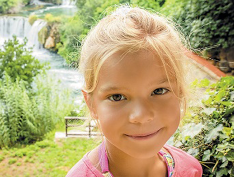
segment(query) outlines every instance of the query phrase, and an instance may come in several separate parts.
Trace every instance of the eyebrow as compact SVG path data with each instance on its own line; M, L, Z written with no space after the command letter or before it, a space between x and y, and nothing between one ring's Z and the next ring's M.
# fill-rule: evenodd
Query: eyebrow
M124 87L110 86L106 86L99 89L101 90L98 91L103 92L118 91L128 90L129 89ZM169 82L167 78L164 78L158 81L153 81L153 82L148 85L151 85L157 83L158 85Z
M125 88L114 86L109 86L101 88L100 89L99 91L101 92L105 92L116 91L119 90L117 91L123 90L127 90L129 89Z

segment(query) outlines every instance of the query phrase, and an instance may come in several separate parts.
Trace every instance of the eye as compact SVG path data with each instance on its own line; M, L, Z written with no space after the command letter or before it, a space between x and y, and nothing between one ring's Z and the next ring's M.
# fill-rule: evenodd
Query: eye
M155 89L152 93L152 95L161 95L166 94L169 90L165 88L157 88L159 89Z
M119 101L127 99L122 95L120 94L113 94L115 95L110 95L112 96L108 97L109 100L114 101Z

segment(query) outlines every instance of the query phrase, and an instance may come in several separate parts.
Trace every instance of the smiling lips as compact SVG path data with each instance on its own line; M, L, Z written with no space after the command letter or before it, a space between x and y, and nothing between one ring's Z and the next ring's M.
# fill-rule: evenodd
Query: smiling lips
M138 140L145 140L150 138L157 134L160 130L160 129L156 131L157 132L147 134L143 134L129 135L125 134L127 137Z

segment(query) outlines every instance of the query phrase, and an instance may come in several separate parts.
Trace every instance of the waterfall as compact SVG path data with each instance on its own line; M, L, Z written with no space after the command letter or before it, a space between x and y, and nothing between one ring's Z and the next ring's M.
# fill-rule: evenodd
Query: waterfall
M76 2L76 0L63 0L62 2L62 6L75 6Z
M37 0L31 0L30 3L30 5L54 5L51 3L47 3Z
M14 35L16 35L19 40L21 40L26 37L28 40L28 45L29 47L33 47L37 50L42 48L42 45L39 43L38 38L38 33L46 24L46 22L40 19L34 22L33 26L30 25L27 18L21 17L16 17L18 16L13 17L9 16L4 16L0 17L0 45L6 40L10 38Z
M27 37L28 32L29 33L31 26L29 23L27 18L21 17L15 17L4 16L0 17L0 37L3 38L9 38L15 35L18 37L22 38Z
M39 50L37 49L42 49L42 44L39 43L38 38L38 34L41 29L48 23L43 20L39 19L36 21L35 21L29 33L28 38L28 45L32 47L33 45L34 47L34 49Z

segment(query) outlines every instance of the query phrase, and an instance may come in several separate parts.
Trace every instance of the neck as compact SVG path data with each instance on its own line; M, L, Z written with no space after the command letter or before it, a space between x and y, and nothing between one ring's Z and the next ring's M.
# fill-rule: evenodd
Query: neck
M165 163L164 163L163 159L160 155L156 154L154 156L147 158L141 158L133 157L125 153L111 144L107 141L106 142L106 148L109 164L109 169L111 173L112 173L114 177L125 176L125 177L136 176L142 177L149 176L155 176L155 173L156 175L161 177L161 176L165 177L167 172Z

